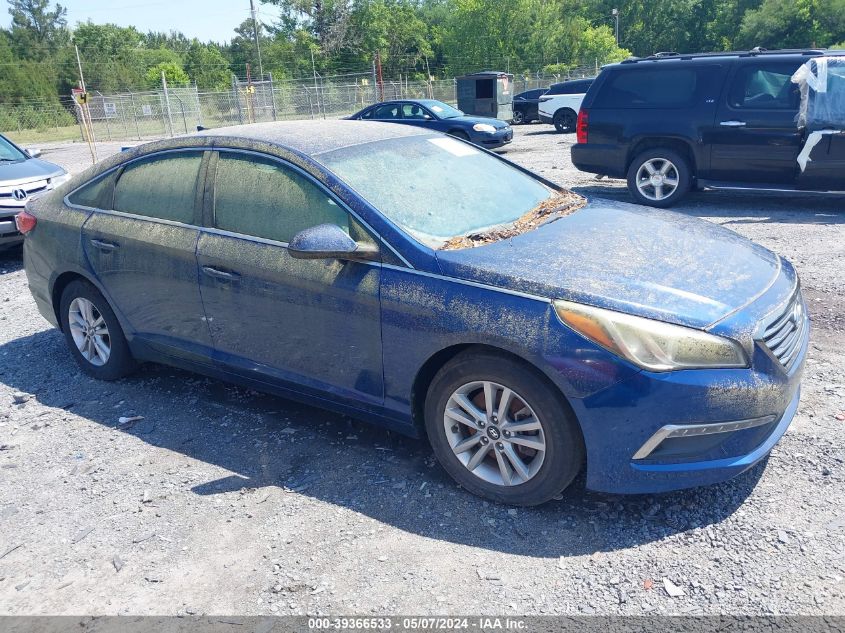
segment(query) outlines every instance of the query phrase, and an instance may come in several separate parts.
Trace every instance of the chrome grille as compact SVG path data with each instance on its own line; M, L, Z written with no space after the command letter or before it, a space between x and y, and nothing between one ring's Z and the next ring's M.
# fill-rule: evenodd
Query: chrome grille
M799 354L808 329L809 323L801 293L797 291L786 305L784 310L778 315L765 327L762 337L763 343L788 371L791 368Z

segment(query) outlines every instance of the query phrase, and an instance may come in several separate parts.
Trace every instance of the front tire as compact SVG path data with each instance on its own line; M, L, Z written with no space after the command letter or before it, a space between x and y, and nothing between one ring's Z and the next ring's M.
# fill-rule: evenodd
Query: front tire
M457 138L469 142L470 138L468 134L460 130L454 130L447 133L455 138Z
M556 111L553 117L553 123L556 129L560 133L571 133L575 132L577 123L577 115L572 109L563 109Z
M457 356L438 372L429 389L425 405L425 422L427 433L437 459L447 472L463 487L474 494L493 501L515 505L538 505L555 497L569 485L581 469L584 461L584 449L580 431L561 395L533 369L510 357L486 352L467 351Z
M121 327L109 304L100 292L88 282L77 280L70 283L62 293L60 303L60 314L62 329L69 349L82 370L88 375L103 380L115 380L130 374L136 367Z
M518 125L522 124L526 122L524 113L520 110L514 110L512 117L512 125Z
M675 204L687 194L692 184L691 170L687 159L677 152L666 148L654 148L641 153L631 162L627 174L628 189L638 203L661 208L666 208Z

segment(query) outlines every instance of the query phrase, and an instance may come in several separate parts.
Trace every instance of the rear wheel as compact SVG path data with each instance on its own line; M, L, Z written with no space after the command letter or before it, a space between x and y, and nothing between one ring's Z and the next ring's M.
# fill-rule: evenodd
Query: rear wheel
M536 505L552 499L569 485L578 473L584 461L584 452L580 432L561 396L532 369L509 357L485 352L466 352L459 355L440 370L432 382L426 401L425 420L427 432L438 461L455 480L470 492L494 501L518 505Z
M519 125L525 123L525 117L524 113L520 110L514 110L512 118L512 124Z
M577 115L572 109L562 109L555 112L553 119L553 123L557 131L561 133L572 133L576 131Z
M663 208L673 205L686 195L692 184L691 171L687 160L677 152L666 148L655 148L643 152L636 157L629 167L627 175L628 188L638 203Z
M135 364L119 322L102 294L88 282L78 280L70 283L63 291L60 303L60 313L62 329L72 354L82 370L93 377L104 380L116 380L129 374L134 370Z

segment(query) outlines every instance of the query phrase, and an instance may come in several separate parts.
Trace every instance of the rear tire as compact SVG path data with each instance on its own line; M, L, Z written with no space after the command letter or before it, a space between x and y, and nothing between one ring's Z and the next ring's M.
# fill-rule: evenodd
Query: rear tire
M640 204L662 208L670 207L683 198L692 187L692 175L688 160L676 151L666 148L653 148L640 153L630 164L627 174L628 188L635 200Z
M577 115L573 110L566 108L556 111L553 117L553 123L556 129L560 133L572 133L576 131L577 119Z
M425 404L425 426L436 458L453 479L470 492L496 502L527 506L541 504L553 498L567 488L582 468L584 461L583 441L578 426L561 394L531 367L508 356L488 352L467 351L456 356L437 373L428 391Z
M117 380L133 372L136 365L121 327L109 304L100 292L90 283L80 280L74 280L63 290L60 302L60 316L62 329L69 349L84 373L102 380Z

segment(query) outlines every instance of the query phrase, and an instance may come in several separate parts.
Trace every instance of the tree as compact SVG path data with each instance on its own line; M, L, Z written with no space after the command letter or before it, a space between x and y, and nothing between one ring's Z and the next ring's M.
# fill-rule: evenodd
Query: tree
M371 58L374 51L379 51L383 67L389 74L396 74L409 67L417 65L422 59L433 55L433 51L428 41L428 29L411 0L361 0L356 7L350 23L354 39L349 42L350 47L359 55L362 65Z
M205 45L194 39L191 43L185 58L184 67L187 74L196 84L199 90L213 91L226 89L229 85L231 73L228 62L216 45L212 44Z
M764 0L760 7L746 12L743 19L739 37L740 43L746 47L761 46L769 48L798 48L816 46L828 46L845 38L845 0Z
M57 3L54 9L50 9L50 0L9 0L9 12L12 17L11 34L12 45L19 57L26 59L44 59L55 53L58 48L67 43L68 39L66 15L66 9Z
M262 3L275 5L279 7L281 15L280 23L277 28L290 34L296 30L302 28L310 32L314 37L320 50L328 54L339 51L346 46L349 34L349 28L352 11L351 0L261 0Z
M174 62L162 62L147 69L145 76L146 81L150 88L157 88L162 87L162 73L163 73L169 87L186 86L190 83L190 79L181 66Z

